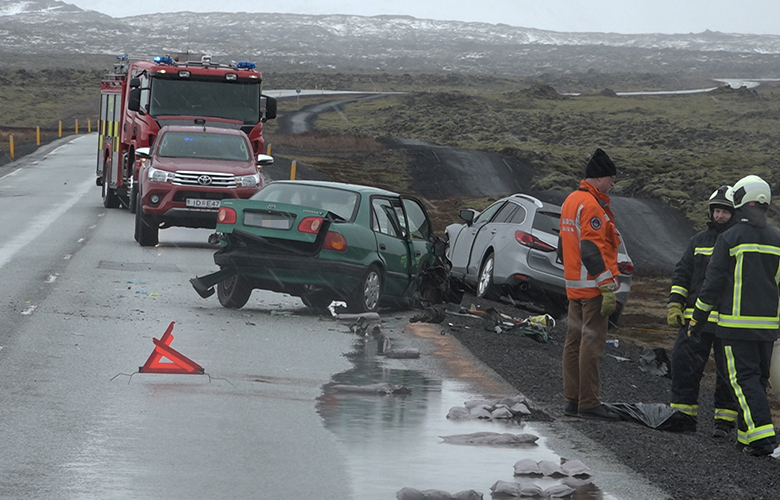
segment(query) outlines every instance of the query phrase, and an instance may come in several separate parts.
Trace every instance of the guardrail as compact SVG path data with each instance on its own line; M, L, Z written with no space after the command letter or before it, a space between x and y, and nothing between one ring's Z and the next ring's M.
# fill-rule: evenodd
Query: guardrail
M97 120L87 119L85 123L75 119L71 127L63 126L63 120L58 121L56 127L49 127L43 128L39 126L33 128L29 127L0 127L0 165L13 161L17 158L33 151L43 143L47 143L67 135L78 135L82 133L92 133L93 123L97 124Z

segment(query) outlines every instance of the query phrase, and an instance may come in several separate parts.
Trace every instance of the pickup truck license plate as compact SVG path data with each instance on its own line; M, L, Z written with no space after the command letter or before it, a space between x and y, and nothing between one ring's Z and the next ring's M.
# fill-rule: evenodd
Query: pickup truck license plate
M187 207L198 208L212 208L216 209L220 207L221 200L199 199L186 199L185 203Z

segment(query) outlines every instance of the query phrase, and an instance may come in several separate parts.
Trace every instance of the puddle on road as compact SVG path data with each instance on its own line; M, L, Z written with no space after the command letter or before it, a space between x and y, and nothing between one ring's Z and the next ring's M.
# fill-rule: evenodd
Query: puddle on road
M515 477L513 465L520 459L547 460L559 463L561 457L545 445L546 439L532 421L522 424L475 420L448 420L446 416L450 408L463 405L465 401L482 398L481 394L469 393L466 384L458 380L435 378L429 374L404 368L404 363L376 355L376 340L356 342L356 350L348 356L354 365L353 369L335 375L318 402L318 410L327 428L336 435L344 450L352 481L353 499L395 499L398 491L405 487L421 490L436 489L453 493L474 489L490 499L490 488L497 480L535 483L543 489L561 483L561 479ZM444 444L440 436L474 433L474 432L529 433L540 437L536 445L509 448ZM407 396L354 394L334 391L332 385L369 385L381 383L401 384L412 390ZM578 488L573 498L584 499L615 499L591 483Z

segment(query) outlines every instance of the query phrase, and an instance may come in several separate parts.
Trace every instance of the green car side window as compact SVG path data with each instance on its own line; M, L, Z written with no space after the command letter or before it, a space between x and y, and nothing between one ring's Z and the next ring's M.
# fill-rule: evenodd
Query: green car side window
M372 199L372 229L377 232L400 238L402 233L400 224L395 211L390 200L386 198L380 198L376 197Z
M409 198L402 198L403 205L409 229L409 233L412 238L429 240L432 236L432 232L428 217L423 208L417 200Z

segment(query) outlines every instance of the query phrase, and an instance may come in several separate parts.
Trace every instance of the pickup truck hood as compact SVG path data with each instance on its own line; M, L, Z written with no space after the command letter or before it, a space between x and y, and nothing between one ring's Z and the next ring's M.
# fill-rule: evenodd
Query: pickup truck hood
M253 161L243 162L219 160L190 158L174 158L156 157L151 165L155 168L172 172L179 171L213 172L231 174L238 176L254 174L258 172L256 167Z

